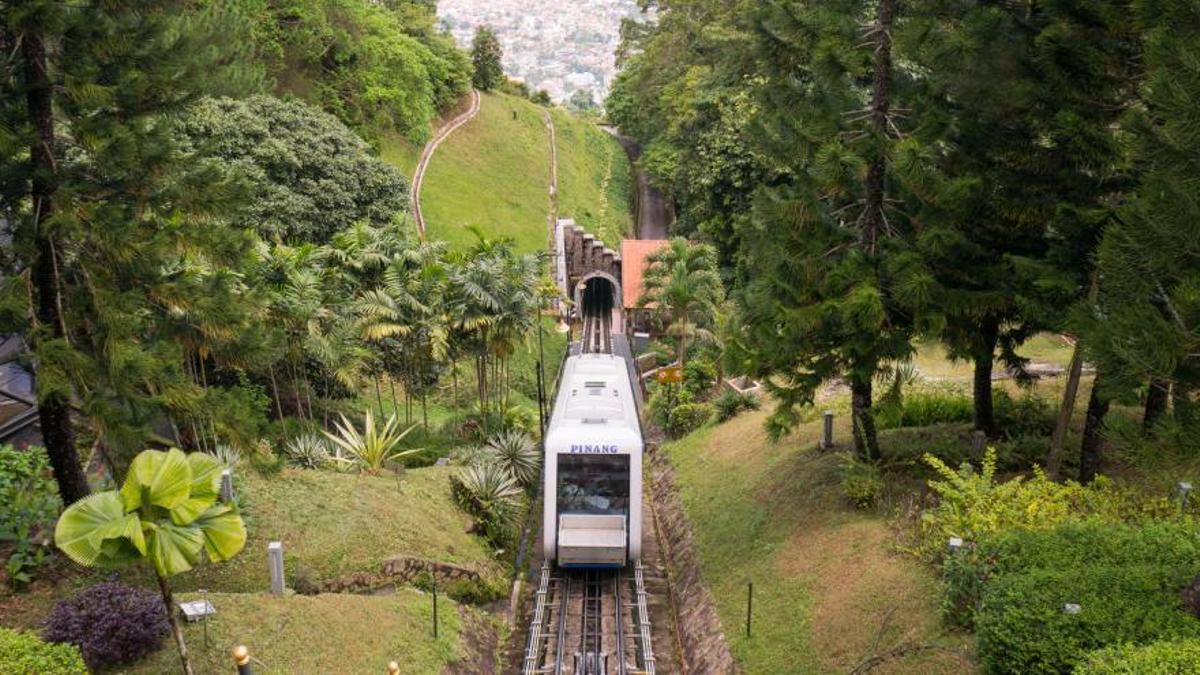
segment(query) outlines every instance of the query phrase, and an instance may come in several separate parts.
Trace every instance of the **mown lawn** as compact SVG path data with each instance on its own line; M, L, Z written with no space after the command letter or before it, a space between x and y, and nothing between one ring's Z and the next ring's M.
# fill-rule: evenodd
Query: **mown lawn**
M468 227L478 225L490 238L511 237L516 241L518 250L526 252L545 250L547 244L550 176L549 138L543 117L543 109L525 100L501 94L484 94L478 117L459 129L441 145L430 164L422 192L422 204L429 238L444 240L457 247L467 247L476 241Z
M913 363L919 376L929 379L960 379L969 380L972 376L972 364L968 361L952 361L948 359L947 350L940 342L933 340L922 340L917 343ZM1033 337L1018 349L1017 353L1035 363L1048 364L1060 366L1064 369L1068 367L1073 353L1073 346L1067 343L1062 336L1051 333L1042 333ZM1003 365L997 362L994 373L1003 374Z
M379 143L379 152L380 158L397 168L405 176L411 180L423 150L423 144L415 143L394 133L384 134Z
M432 637L432 596L412 589L402 589L393 596L334 595L277 597L266 594L207 594L217 613L208 623L208 644L202 623L185 624L185 636L196 672L207 674L233 672L232 650L239 645L246 645L254 659L255 673L384 673L390 660L400 662L403 673L435 673L461 658L459 606L444 597L439 597L439 634L436 640ZM122 672L152 674L180 672L179 658L172 639L166 638L161 650ZM181 600L199 599L199 595L183 594Z
M632 173L627 154L614 137L587 120L556 108L552 113L555 125L558 154L559 217L571 218L610 247L617 250L622 239L633 234L632 204Z
M179 578L179 587L190 590L202 588L223 592L260 592L270 588L265 548L270 541L283 541L289 585L301 574L314 583L364 571L377 572L383 560L396 555L409 555L468 566L484 572L499 573L501 567L480 537L467 533L472 522L451 500L449 480L453 468L430 467L406 471L400 483L394 475L378 477L322 471L287 469L278 476L264 478L249 470L240 471L239 497L243 502L250 537L244 551L230 562L207 566Z
M967 638L943 634L937 610L937 589L934 574L894 550L894 536L883 516L851 507L840 494L838 471L839 455L814 450L821 426L815 415L784 442L772 443L762 429L765 412L755 412L700 431L665 448L676 469L684 503L695 533L705 579L711 586L724 629L739 662L747 673L805 673L848 672L866 657L886 652L905 642L935 645L939 648L891 660L874 672L962 673L972 671ZM752 637L745 634L747 583L755 583ZM837 435L847 439L850 431L841 414Z

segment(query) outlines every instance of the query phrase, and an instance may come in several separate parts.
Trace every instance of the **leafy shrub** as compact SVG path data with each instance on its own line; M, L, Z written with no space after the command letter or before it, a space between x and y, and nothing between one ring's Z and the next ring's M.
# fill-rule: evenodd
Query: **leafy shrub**
M1091 653L1075 671L1075 675L1185 675L1200 672L1200 640L1180 640L1176 641L1162 641L1143 646L1127 645L1107 648Z
M88 671L77 648L68 644L51 644L44 642L34 635L0 627L0 673L10 673L16 675L87 675Z
M537 481L541 460L541 454L535 441L528 433L516 430L508 430L495 435L488 441L488 446L497 462L506 469L513 478L523 487L527 489L535 485Z
M47 455L41 448L34 448L21 451L8 446L0 446L0 522L0 543L11 542L11 548L5 561L5 570L10 584L19 587L31 582L35 571L52 553L51 534L60 505L56 484L51 477Z
M1000 532L977 543L969 542L963 550L947 557L943 564L943 613L950 623L966 628L973 624L974 614L987 584L1004 575L1037 569L1066 570L1082 567L1132 567L1158 564L1171 568L1200 568L1200 542L1194 522L1155 522L1139 525L1091 521L1064 524L1049 530Z
M971 422L973 418L973 402L969 397L955 393L935 391L907 393L898 406L881 406L876 418L877 425L882 429L889 429L907 427L921 427L939 424Z
M471 515L478 520L484 536L498 547L506 547L513 537L522 493L519 484L503 466L493 461L474 464L463 468L451 480L452 493L456 501Z
M163 638L170 630L164 605L160 596L156 593L115 582L105 582L86 589L74 597L60 602L55 606L47 620L43 635L46 641L71 644L78 647L88 665L95 670L133 662L159 649Z
M932 455L926 455L926 461L941 478L928 483L939 498L938 505L923 512L914 553L929 561L939 561L949 538L955 535L973 543L1001 531L1047 529L1063 523L1093 515L1109 520L1119 520L1133 508L1124 494L1115 489L1112 483L1102 477L1086 488L1074 482L1056 483L1035 466L1032 478L1019 476L1004 482L996 482L997 457L995 449L988 448L979 473L966 462L956 471Z
M1193 568L1172 568L1155 565L1135 567L1076 567L1066 570L1038 570L1004 576L986 587L976 620L979 657L989 673L1064 673L1083 660L1088 652L1112 645L1149 643L1158 640L1200 636L1200 622L1179 608L1178 591L1193 578ZM1077 614L1065 609L1068 602L1081 607Z
M473 579L466 578L450 582L445 588L446 595L457 602L467 604L484 605L504 597L508 591L502 578L491 580L481 577Z
M653 341L647 345L646 352L655 354L657 365L660 367L669 365L675 362L676 358L676 353L674 347L661 341Z
M717 412L718 420L723 422L733 418L744 411L757 410L762 406L759 398L752 393L743 393L728 389L714 400L713 404Z
M668 425L670 413L676 406L693 402L691 395L678 384L670 383L661 383L653 382L650 387L646 408L647 413L657 426L665 429Z
M683 369L683 387L691 396L695 400L703 400L707 398L717 380L717 367L713 361L700 358L693 358L687 362Z
M1053 405L1036 395L1026 393L1016 400L1004 389L995 389L994 394L994 413L997 426L1007 439L1025 436L1049 436L1053 431L1056 422Z
M867 508L874 505L884 488L884 482L879 468L874 464L860 461L851 455L847 455L841 467L841 488L845 496L858 507Z
M327 442L322 438L314 434L305 434L291 439L284 447L284 454L292 465L306 469L319 469L327 467L331 461Z
M666 432L671 438L679 438L688 434L704 425L714 414L714 409L712 405L703 403L685 403L674 407L669 414Z

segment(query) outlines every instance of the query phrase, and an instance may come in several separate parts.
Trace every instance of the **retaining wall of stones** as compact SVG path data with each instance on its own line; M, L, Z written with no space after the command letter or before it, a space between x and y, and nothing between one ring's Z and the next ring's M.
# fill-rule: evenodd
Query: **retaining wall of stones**
M397 556L384 561L378 573L363 572L323 582L319 586L320 593L358 593L367 592L390 585L411 583L425 572L434 575L440 585L461 580L477 581L482 577L478 572L472 569L442 562L407 556Z

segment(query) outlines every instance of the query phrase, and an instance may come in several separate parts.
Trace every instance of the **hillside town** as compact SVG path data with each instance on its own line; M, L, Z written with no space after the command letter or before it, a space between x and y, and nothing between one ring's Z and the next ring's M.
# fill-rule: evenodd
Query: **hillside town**
M469 46L476 28L485 24L496 29L504 51L504 68L508 75L527 84L533 91L546 90L555 102L564 102L580 91L590 94L594 101L602 103L616 74L615 52L618 45L621 21L642 15L635 0L443 0L438 7L440 18L461 46Z

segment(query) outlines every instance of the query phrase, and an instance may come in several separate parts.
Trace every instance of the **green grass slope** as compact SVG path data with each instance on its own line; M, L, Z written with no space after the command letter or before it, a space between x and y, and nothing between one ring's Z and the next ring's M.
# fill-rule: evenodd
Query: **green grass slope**
M429 238L445 240L454 246L468 246L476 240L468 227L476 225L492 238L507 237L515 238L519 251L531 252L545 249L548 235L550 166L548 134L543 120L543 109L523 99L501 94L484 94L478 116L454 133L441 145L430 163L422 191L422 205Z
M814 448L821 427L816 415L783 443L771 443L763 430L765 411L740 416L720 426L707 428L665 447L676 470L684 505L694 530L704 576L712 590L725 631L735 655L746 673L815 673L851 671L865 655L888 650L906 640L958 648L963 639L941 637L935 578L915 561L892 552L893 534L881 515L853 509L840 496L837 454L817 452ZM949 651L923 651L889 661L879 672L970 673L972 665ZM753 637L745 637L747 581L754 581ZM848 437L850 429L838 427L839 437Z
M433 640L431 596L408 588L390 596L333 595L276 597L266 594L208 594L217 614L208 622L208 645L202 623L184 624L185 638L197 673L232 673L232 649L245 644L255 659L254 673L384 673L390 660L398 661L404 673L436 673L462 657L460 618L454 602L439 597L439 637ZM178 672L181 664L173 642L167 637L161 649L123 672L151 674ZM199 599L197 595L182 595L181 600Z
M559 217L572 218L587 231L595 235L612 248L617 248L623 238L633 235L632 198L633 181L631 165L627 155L616 139L585 118L578 117L560 109L552 111L555 126L558 155Z
M469 533L470 520L451 500L449 481L452 469L443 467L408 470L400 484L393 475L381 477L292 469L266 479L249 470L240 471L239 495L243 502L250 537L243 552L231 561L202 567L193 574L179 576L180 588L246 593L261 592L270 588L265 549L270 541L283 541L289 584L301 573L314 583L360 572L377 572L383 560L396 555L416 556L471 567L486 573L499 573L500 567L481 539Z

